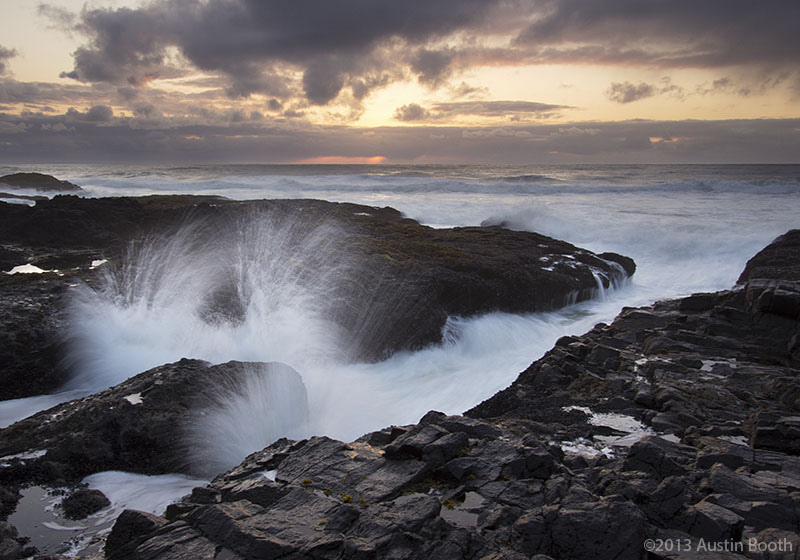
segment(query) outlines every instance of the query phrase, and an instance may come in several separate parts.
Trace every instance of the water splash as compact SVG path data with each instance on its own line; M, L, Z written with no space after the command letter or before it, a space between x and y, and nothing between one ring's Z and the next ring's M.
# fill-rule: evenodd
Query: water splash
M105 265L96 284L79 286L70 305L69 362L77 373L68 386L73 389L99 390L114 385L139 372L186 356L217 363L233 359L244 361L281 361L299 368L320 360L340 360L343 335L327 314L338 278L349 264L337 246L337 227L324 222L311 226L290 216L264 213L233 224L227 231L201 220L181 226L173 235L154 237L131 246L119 266Z
M196 404L196 408L186 421L186 435L184 443L190 471L198 475L212 476L235 466L246 456L256 450L266 447L281 437L300 438L308 435L309 410L306 388L301 377L296 371L282 363L245 363L240 377L218 387L211 393L206 402Z

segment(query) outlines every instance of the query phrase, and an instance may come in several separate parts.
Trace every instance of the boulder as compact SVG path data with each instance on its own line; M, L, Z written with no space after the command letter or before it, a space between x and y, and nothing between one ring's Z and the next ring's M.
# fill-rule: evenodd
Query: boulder
M66 496L62 501L61 505L64 515L67 519L80 520L112 504L101 491L95 489L81 488Z
M784 280L796 282L800 280L800 229L791 230L777 238L769 245L748 261L737 282L742 285L755 280L777 281Z

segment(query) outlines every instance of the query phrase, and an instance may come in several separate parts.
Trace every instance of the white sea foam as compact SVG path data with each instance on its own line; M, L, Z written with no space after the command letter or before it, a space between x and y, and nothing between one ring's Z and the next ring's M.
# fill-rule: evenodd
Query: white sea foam
M27 264L15 266L10 270L5 273L11 275L16 274L39 274L53 271L42 269L34 265L27 263Z
M99 490L111 501L111 506L87 518L87 523L95 526L104 525L113 520L125 509L133 509L160 515L164 513L168 505L177 501L196 487L205 485L209 481L176 474L151 476L115 471L105 471L85 477L82 482L87 484L89 488Z

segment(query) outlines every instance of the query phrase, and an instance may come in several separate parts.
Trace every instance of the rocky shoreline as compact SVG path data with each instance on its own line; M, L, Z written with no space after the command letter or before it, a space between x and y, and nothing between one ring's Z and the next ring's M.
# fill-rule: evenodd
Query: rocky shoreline
M564 337L509 387L459 417L430 411L416 425L388 427L348 443L322 437L278 440L168 508L163 517L131 510L121 514L104 544L107 559L405 558L482 559L799 558L800 550L800 230L792 230L752 257L734 289L625 309L610 325L600 324L582 336ZM548 238L495 228L429 230L391 210L309 201L235 202L174 197L85 201L72 197L60 197L26 210L0 205L6 262L26 261L43 267L47 259L85 263L73 276L91 283L85 262L99 258L118 259L135 224L164 227L199 213L218 229L244 210L272 211L345 221L350 226L343 242L376 262L389 262L379 271L423 303L433 320L408 322L434 333L443 314L553 308L571 297L589 297L603 262L608 283L615 272L633 273L633 262L617 255L594 255ZM198 404L210 398L193 379L207 375L232 386L253 375L296 375L262 371L263 365L234 362L212 366L194 359L152 369L104 392L56 407L0 431L0 519L5 520L19 499L18 488L33 483L65 487L92 473L115 468L150 473L187 471L184 449L175 446ZM434 334L410 339L402 325L392 342L374 343L359 355L376 358L398 349L436 342ZM11 525L0 523L0 557L15 560L33 555ZM12 301L49 302L35 291L76 281L52 274L29 292L12 284L13 274L0 287L6 294L23 293ZM16 307L14 313L48 313L59 306L58 290L50 303ZM63 233L44 236L48 221L63 226ZM526 304L520 295L543 294ZM501 254L487 252L498 245L507 249Z
M105 546L112 559L223 558L570 558L797 558L800 545L799 379L800 289L797 282L798 262L785 259L800 249L800 230L787 233L751 260L737 288L623 311L611 325L599 325L585 335L561 339L554 349L520 375L512 386L460 417L430 411L417 425L387 428L349 443L318 437L300 441L280 440L168 509L164 517L129 511L119 518Z

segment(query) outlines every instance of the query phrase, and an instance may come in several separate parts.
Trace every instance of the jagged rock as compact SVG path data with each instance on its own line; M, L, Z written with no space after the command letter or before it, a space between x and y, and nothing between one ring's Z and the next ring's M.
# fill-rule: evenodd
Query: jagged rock
M119 560L130 557L136 546L143 541L143 537L160 528L166 524L166 520L158 516L144 512L132 510L124 510L117 519L111 532L106 540L105 548L106 558Z
M753 447L775 450L793 454L800 454L800 416L783 416L779 413L761 411L754 416L751 440Z
M775 281L779 280L800 281L800 228L788 232L776 239L769 245L748 261L744 270L737 281L740 285L759 279Z
M20 560L31 557L35 553L35 549L26 546L27 539L20 537L15 527L5 522L0 521L0 559L7 560Z
M742 517L723 507L707 501L701 501L688 509L685 522L688 534L713 542L736 541L740 539L744 521Z

